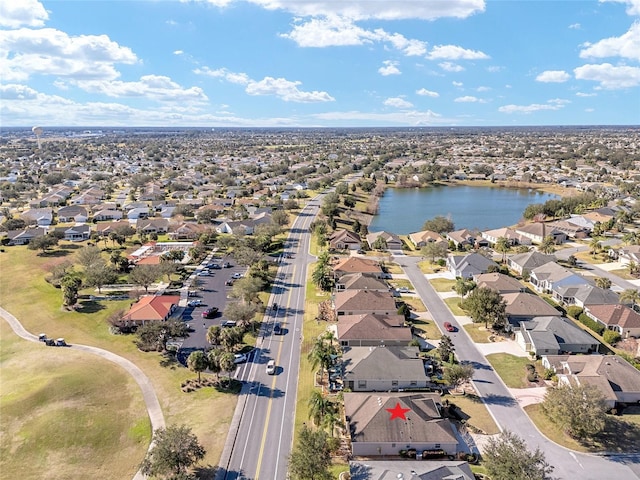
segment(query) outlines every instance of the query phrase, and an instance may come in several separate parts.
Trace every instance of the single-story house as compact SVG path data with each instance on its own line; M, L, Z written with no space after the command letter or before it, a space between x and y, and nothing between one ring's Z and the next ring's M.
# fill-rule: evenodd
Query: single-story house
M515 329L516 342L527 352L535 352L537 356L548 355L557 355L563 353L590 353L598 351L599 342L586 331L578 327L571 321L563 317L556 315L534 317L530 320L519 322L518 328Z
M390 455L397 456L400 450L415 449L419 452L428 451L441 451L448 455L455 455L459 449L454 427L448 419L443 419L441 413L440 395L435 393L350 393L344 393L345 420L351 437L352 455L371 457Z
M372 232L366 235L366 240L370 248L374 248L375 243L380 239L384 240L387 250L402 250L402 240L395 234L389 232L383 231L378 232Z
M478 234L466 229L461 229L463 230L459 230L447 233L446 238L454 243L457 248L461 248L467 246L471 247L475 245Z
M427 230L411 233L410 233L408 237L411 242L416 248L420 248L424 247L428 243L448 243L441 235L435 232Z
M610 304L614 305L619 303L619 298L618 294L609 289L604 289L597 286L588 284L568 285L556 284L552 289L554 299L559 302L568 305L576 305L582 308L589 305L606 304Z
M357 257L348 257L339 261L332 267L335 280L336 279L340 279L344 274L363 273L370 274L382 279L383 272L379 262L374 260Z
M527 288L520 282L514 278L499 272L494 272L490 273L475 275L474 280L478 288L489 288L502 294L524 292Z
M481 236L491 244L496 244L499 238L505 238L509 246L524 245L531 245L532 243L531 239L507 227L497 229L489 230L481 232Z
M53 208L34 208L26 211L20 215L20 218L24 220L28 225L34 225L40 227L46 227L51 225L53 221Z
M533 294L521 292L516 293L512 293L502 294L503 298L506 303L506 312L509 323L516 326L519 322L529 320L535 317L542 316L556 316L560 312L540 297Z
M62 232L64 235L63 239L69 241L80 241L89 240L91 233L91 226L86 224L82 225L77 225L69 227L59 227L55 228L55 232Z
M469 480L476 479L468 462L459 460L449 461L431 460L427 462L420 460L368 460L350 460L349 467L351 480Z
M338 317L336 329L336 336L342 347L387 346L407 346L412 339L412 328L406 325L404 316L396 314L390 315L364 314L358 315L347 315Z
M587 228L565 220L558 220L549 223L548 226L555 230L561 231L567 235L567 237L577 239L584 239L588 237L591 231L591 230Z
M94 217L93 215L94 220L99 221L115 220L119 220L123 218L123 212L119 210L113 209L103 209L95 212Z
M328 240L329 247L338 250L359 250L361 247L361 240L358 234L345 229L341 229L334 231Z
M71 222L82 223L86 222L88 218L88 213L87 209L83 206L75 205L58 208L57 214L58 222L63 223Z
M531 270L530 281L536 291L543 293L549 293L553 290L554 286L581 285L588 285L592 283L583 277L560 265L555 262L551 262Z
M456 277L470 279L482 273L486 273L489 267L493 266L497 267L497 263L477 253L473 253L466 255L452 255L447 258L447 266L450 272Z
M522 275L524 271L530 272L534 269L548 263L556 261L556 257L553 255L544 254L537 251L534 251L525 253L508 256L507 261L509 268L517 273L517 274Z
M394 297L388 292L383 292L363 290L345 290L336 292L333 300L336 316L365 314L369 313L386 315L397 314L397 309Z
M374 274L366 273L356 273L352 274L343 275L340 279L336 281L335 290L367 290L384 292L388 292L390 289L387 283Z
M562 355L564 356L542 356L542 363L545 367L555 370L559 382L569 385L580 384L588 384L596 386L604 396L608 407L613 408L619 403L630 404L640 402L640 372L619 355L598 355L576 356Z
M38 237L43 236L47 233L44 227L35 227L34 228L30 228L8 231L7 233L8 245L26 245L33 239Z
M167 233L169 229L169 220L165 218L139 218L136 222L136 230L139 232L148 234L153 233Z
M138 325L143 325L149 321L165 321L169 319L176 309L180 300L180 296L176 295L161 295L155 296L148 295L141 297L139 301L132 305L128 312L123 315L122 322L134 323Z
M589 305L584 309L584 313L591 318L601 324L610 330L616 331L624 338L633 337L640 338L640 314L631 308L625 305L615 305L607 304L605 305Z
M627 265L633 263L640 264L640 245L631 245L622 247L617 251L618 259L622 265Z
M567 241L567 235L563 232L554 228L543 222L535 222L519 227L515 229L517 233L529 238L533 243L540 244L546 236L551 236L556 244L560 244Z

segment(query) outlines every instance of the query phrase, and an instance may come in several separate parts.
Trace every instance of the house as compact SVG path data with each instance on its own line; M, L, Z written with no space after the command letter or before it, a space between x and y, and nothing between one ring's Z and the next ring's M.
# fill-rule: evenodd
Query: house
M131 224L125 220L123 221L116 221L100 223L96 224L96 232L102 236L105 237L112 233L116 232L121 229L131 228Z
M362 314L358 315L347 315L338 317L336 335L342 347L387 346L407 346L412 339L412 331L410 327L406 326L404 316L396 314L390 315Z
M344 274L363 273L370 274L378 278L382 278L383 272L379 262L374 260L357 257L350 257L339 260L333 267L334 278L337 280L341 278Z
M47 233L44 227L35 227L33 228L27 228L25 229L8 231L7 233L8 245L26 245L33 239L38 237L43 236Z
M181 222L180 224L174 225L170 225L170 230L168 235L170 239L175 240L189 240L198 239L202 234L206 232L207 226L195 223L196 222Z
M441 235L435 232L427 230L417 232L413 233L410 233L408 237L411 242L416 248L420 248L424 247L428 243L448 243Z
M628 265L633 263L640 264L640 245L630 245L628 246L623 246L617 251L618 259L622 265Z
M419 356L419 348L406 346L362 346L360 347L347 347L343 349L342 358L343 379L345 387L351 391L396 391L408 389L426 388L431 378L427 376L423 361Z
M361 247L361 241L360 236L356 233L349 231L345 229L339 229L332 233L332 234L328 240L329 247L338 250L359 250Z
M352 455L370 457L391 455L397 456L400 450L413 448L420 452L427 451L438 451L448 455L455 455L458 450L458 443L454 428L448 419L442 419L441 412L440 395L433 393L353 393L344 393L344 405L346 422L351 436Z
M140 218L136 221L136 225L135 227L138 232L147 234L154 233L167 233L169 229L169 220L165 218Z
M83 225L77 225L70 227L61 227L55 228L54 232L60 232L64 235L63 239L68 241L72 241L74 242L88 240L91 234L91 229L90 225L85 224Z
M577 356L561 355L563 356L543 356L542 363L546 368L555 370L559 382L568 385L580 384L593 385L598 388L604 396L608 407L615 408L618 403L630 404L640 402L640 372L619 355L599 355Z
M559 316L556 311L556 315L534 317L529 320L519 322L518 326L515 330L516 343L522 347L525 352L535 352L536 356L549 355L557 355L561 353L590 353L598 351L599 343L595 338L566 318Z
M544 254L537 251L533 251L525 253L513 255L507 258L507 262L510 269L521 275L526 271L530 273L534 269L548 263L556 261L556 256Z
M132 208L127 211L127 218L130 220L146 219L149 215L149 208L147 207L134 207L136 208Z
M34 225L40 227L45 227L50 226L53 222L53 212L52 208L34 208L24 212L20 217L22 219L29 225Z
M555 229L543 222L536 222L515 228L515 232L530 239L534 243L538 244L542 243L543 239L549 236L551 236L556 244L560 244L566 242L567 236L565 233Z
M619 295L609 289L604 289L594 285L588 284L579 284L577 285L555 285L552 289L554 299L560 303L568 305L576 305L583 308L589 305L604 304L610 304L614 305L619 303Z
M469 464L464 461L447 461L431 460L427 462L420 460L405 460L401 461L387 460L353 460L349 461L350 476L351 480L422 480L472 480L476 479Z
M95 212L93 216L94 220L96 221L119 220L123 218L123 212L119 210L114 209L110 209L102 209Z
M531 270L530 276L530 282L538 292L545 293L550 293L555 286L578 285L587 285L592 284L588 280L566 268L561 266L555 262L551 262Z
M387 315L398 313L395 300L389 292L383 292L363 290L346 290L336 292L333 300L336 316L365 314L369 313Z
M378 232L372 232L367 235L366 240L370 248L374 248L374 245L381 239L387 247L382 250L402 250L402 240L396 235L392 233L384 231Z
M526 245L531 245L532 243L531 239L518 233L514 230L510 228L505 227L503 228L495 229L482 232L481 236L491 244L496 244L499 238L505 238L509 246Z
M138 325L143 325L149 321L165 321L169 319L175 311L181 297L177 295L163 295L155 296L147 295L142 297L139 301L132 305L128 312L124 314L121 320L124 322L134 323Z
M87 221L88 217L88 213L86 208L82 206L73 205L69 206L62 207L58 210L57 214L58 222L63 223L74 222L79 223L83 223Z
M561 231L566 234L568 238L579 239L584 239L588 237L591 231L589 228L575 224L575 223L564 220L559 220L552 222L548 223L548 226L555 230Z
M601 324L610 330L616 331L624 338L633 337L640 338L640 314L631 308L625 305L617 305L607 304L605 305L589 305L584 309L584 313L591 318Z
M529 320L538 316L556 316L560 312L540 297L529 293L517 292L519 293L509 293L502 295L506 305L506 314L509 321L514 326L522 321Z
M471 247L475 245L477 234L466 229L455 231L447 233L446 238L454 243L457 249L461 249L466 246Z
M486 273L489 267L493 266L497 267L497 263L477 253L473 253L466 255L452 255L447 258L447 266L450 272L456 277L470 279L479 274Z
M355 273L353 274L348 274L344 275L337 280L335 286L336 290L366 290L384 292L389 292L389 285L383 280L379 278L374 274L366 273Z
M478 288L489 288L502 294L524 292L526 289L524 285L514 278L504 274L496 272L491 273L486 273L477 275L473 278Z

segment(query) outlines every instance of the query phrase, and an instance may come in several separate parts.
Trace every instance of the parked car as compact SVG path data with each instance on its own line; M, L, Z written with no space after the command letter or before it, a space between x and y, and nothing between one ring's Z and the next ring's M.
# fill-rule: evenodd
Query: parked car
M244 363L248 361L248 357L247 354L235 354L234 357L234 364L239 364Z
M238 272L236 272L232 274L232 278L235 279L239 279L243 277L243 274Z
M44 333L40 333L38 339L39 337L39 341L44 342L47 340L47 335Z
M198 292L196 291L188 291L188 297L196 297L198 296Z
M220 264L216 263L212 263L208 265L208 268L213 269L221 269L221 268Z
M275 360L271 359L273 360L269 360L266 367L266 373L270 375L274 375L276 372L276 367Z
M54 339L46 338L44 341L45 345L50 346L55 346L56 344Z
M445 322L444 325L445 330L449 332L454 332L456 331L456 327L455 327L451 324L449 322Z
M203 305L203 304L202 300L198 300L193 300L188 302L188 306L191 307L197 307Z
M226 320L221 323L222 328L223 327L235 327L237 323L235 321L227 320Z
M67 346L67 344L64 338L58 338L55 343L57 347L58 346Z
M283 334L283 330L281 326L280 322L276 322L274 325L273 329L273 333L276 335L281 335Z
M229 262L225 262L223 265L224 268L232 268L232 266Z
M209 271L205 270L204 270L197 273L197 276L211 276L211 273Z
M407 287L400 287L396 290L400 293L409 293L409 288Z
M232 279L228 279L225 281L225 285L228 286L233 286L234 282L234 280Z
M214 318L218 311L218 308L216 307L210 307L203 311L202 314L201 314L203 318L208 318L206 319L213 318Z

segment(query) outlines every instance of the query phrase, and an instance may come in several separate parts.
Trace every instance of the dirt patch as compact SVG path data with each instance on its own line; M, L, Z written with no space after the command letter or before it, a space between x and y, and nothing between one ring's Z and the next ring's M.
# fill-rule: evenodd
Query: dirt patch
M633 338L629 338L622 340L616 344L616 348L617 348L626 352L633 356L640 356L640 340Z

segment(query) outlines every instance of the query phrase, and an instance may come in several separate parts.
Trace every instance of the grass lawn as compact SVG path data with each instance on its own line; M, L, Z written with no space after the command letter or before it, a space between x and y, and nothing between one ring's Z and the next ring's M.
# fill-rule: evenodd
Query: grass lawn
M475 343L488 343L490 342L488 338L490 334L490 330L486 330L483 323L479 324L472 323L470 324L465 324L463 327Z
M73 260L73 255L80 245L63 245L45 256L21 246L7 248L0 256L0 305L17 317L28 331L37 334L43 331L52 337L65 337L70 344L86 344L106 349L124 357L136 364L149 377L158 396L167 424L188 424L208 452L202 464L216 465L219 460L237 400L235 395L216 391L212 388L205 388L188 394L181 392L180 383L196 375L169 358L155 352L141 353L133 343L134 336L122 335L113 336L109 333L106 318L113 312L128 309L131 301L85 302L82 310L71 312L61 309L61 291L47 284L44 279L51 267L65 260ZM109 462L113 464L118 462L111 452L97 448L86 448L85 456L92 458L94 463ZM99 403L93 406L101 411L95 417L110 418L114 416L111 408L106 405L101 408ZM31 353L37 360L41 352L39 349ZM68 456L73 455L73 448L69 445ZM106 361L101 361L105 368L111 364ZM60 452L60 458L65 457L65 452ZM126 435L127 431L123 430L120 435Z
M460 395L456 396L448 395L443 395L442 401L448 400L450 403L454 404L459 408L466 419L466 423L480 430L486 434L490 435L499 433L499 429L480 397L473 395Z
M394 279L389 281L389 284L393 287L400 288L405 287L409 289L409 290L413 290L413 285L409 280L405 279Z
M459 304L462 298L458 297L451 297L449 298L444 299L444 301L455 316L462 316L466 315L466 312L461 308Z
M434 321L432 320L414 319L411 324L418 330L424 332L424 336L428 339L440 339L442 333Z
M132 478L145 454L151 437L151 427L139 388L132 378L118 366L93 355L60 347L51 347L22 340L14 334L7 323L0 321L0 341L2 380L0 431L0 469L4 478L38 478L95 479Z
M413 311L418 312L426 312L427 310L421 299L417 297L407 296L402 296L401 295L400 300L411 306Z
M515 356L503 353L490 354L486 356L487 359L506 385L510 388L524 388L528 386L526 379L527 371L525 365L533 363L528 358ZM539 365L536 365L537 369L540 369Z
M624 268L620 269L610 270L610 274L611 273L623 279L628 280L637 280L638 278L630 274L628 268Z
M403 274L404 272L400 266L398 264L389 262L385 262L385 266L388 271L388 273L395 274Z
M436 264L431 263L429 260L423 260L418 263L418 266L423 274L432 274L437 273L443 271L444 267L442 267Z
M433 278L428 280L429 282L437 292L453 292L453 287L457 282L454 280L443 278Z

